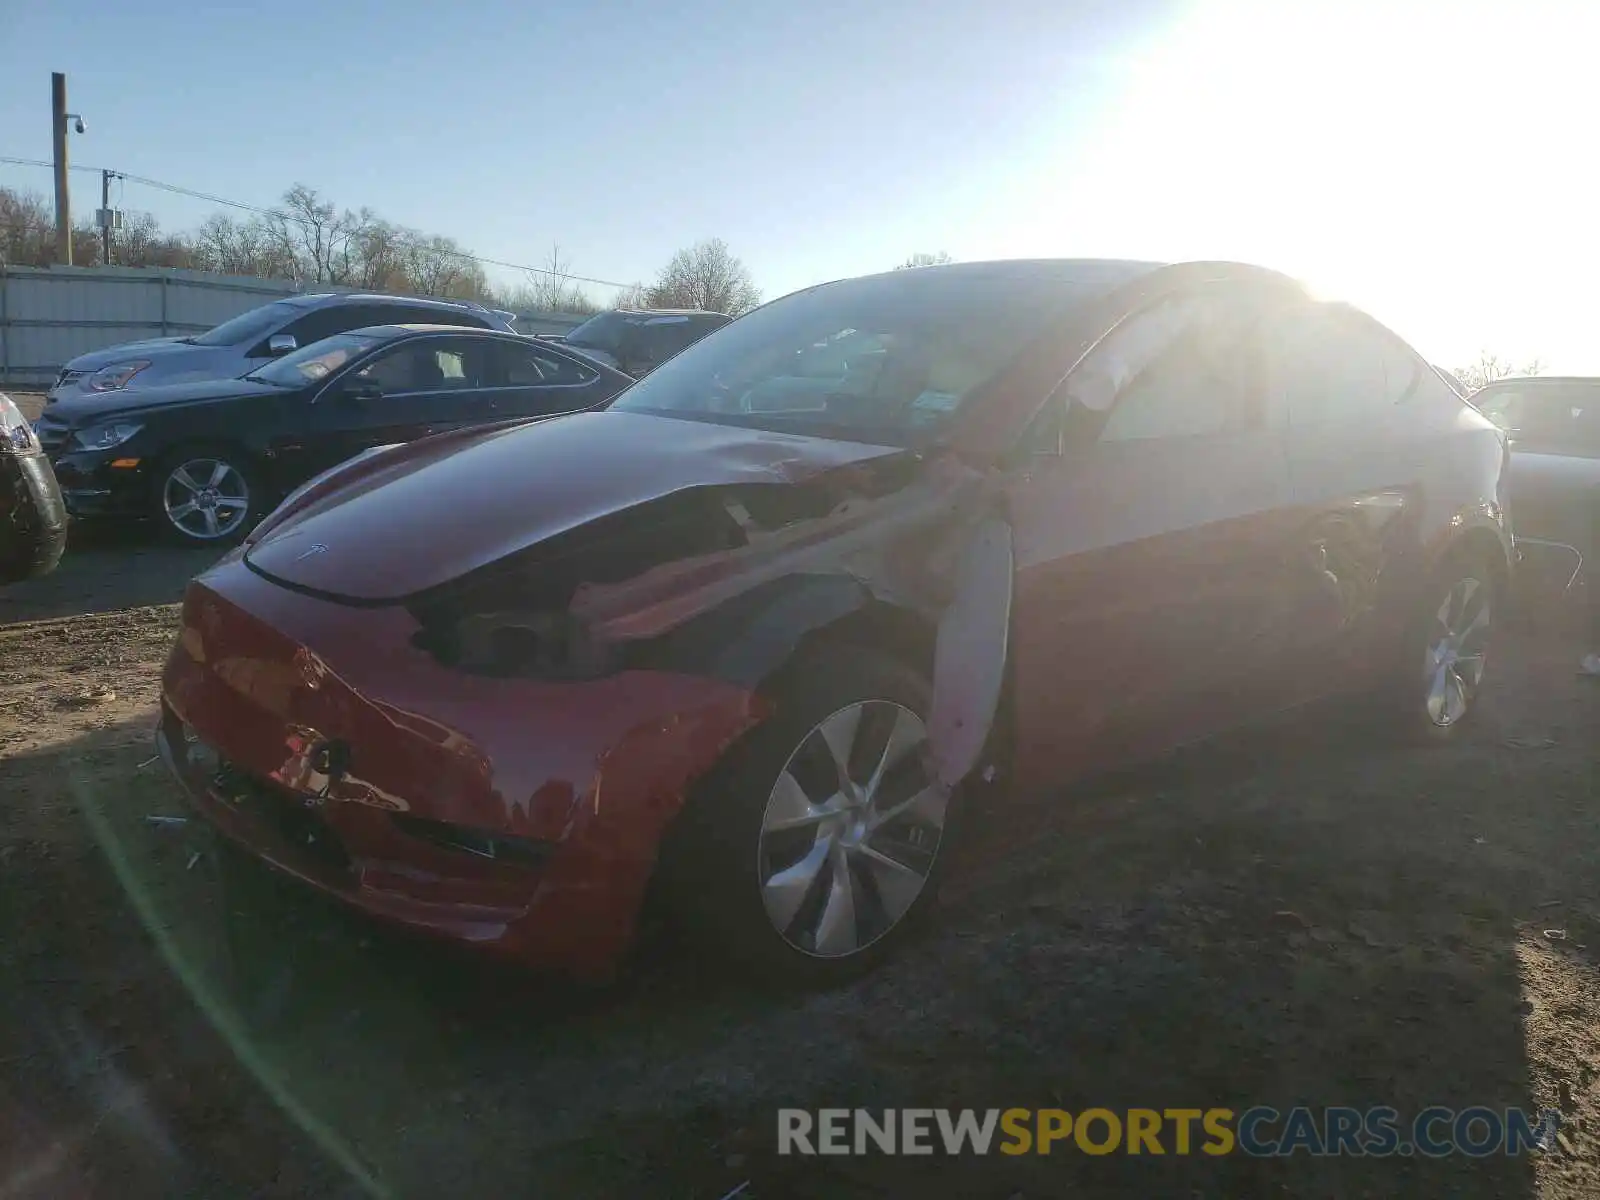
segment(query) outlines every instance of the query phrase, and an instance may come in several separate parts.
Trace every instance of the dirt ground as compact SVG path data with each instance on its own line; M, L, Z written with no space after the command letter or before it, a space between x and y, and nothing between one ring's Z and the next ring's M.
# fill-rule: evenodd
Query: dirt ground
M984 810L929 932L880 973L838 993L774 1000L704 976L662 943L614 990L580 994L387 936L253 872L229 870L196 828L146 820L182 812L149 748L153 703L183 581L206 563L132 537L76 544L56 576L0 594L0 1197L492 1195L727 1197L1367 1196L1594 1197L1600 1183L1600 848L1594 744L1600 689L1577 678L1574 616L1553 603L1503 638L1479 722L1461 745L1424 749L1384 747L1336 712L1309 712L1062 795L1049 805ZM1295 1104L1560 1108L1565 1141L1553 1156L1473 1159L1099 1157L794 1159L775 1154L777 1107L1290 1107Z

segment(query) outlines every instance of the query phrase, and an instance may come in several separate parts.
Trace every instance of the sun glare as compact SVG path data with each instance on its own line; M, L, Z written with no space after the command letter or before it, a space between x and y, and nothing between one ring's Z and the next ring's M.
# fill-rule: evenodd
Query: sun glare
M1322 292L1364 306L1437 360L1474 357L1479 347L1600 372L1600 355L1587 319L1588 281L1600 267L1585 160L1600 88L1582 58L1600 27L1600 5L1346 4L1196 4L1130 60L1109 102L1090 121L1079 111L1070 119L1091 131L1042 171L1046 196L1031 221L1012 224L1016 252L1108 253L1151 258L1231 258L1277 266Z

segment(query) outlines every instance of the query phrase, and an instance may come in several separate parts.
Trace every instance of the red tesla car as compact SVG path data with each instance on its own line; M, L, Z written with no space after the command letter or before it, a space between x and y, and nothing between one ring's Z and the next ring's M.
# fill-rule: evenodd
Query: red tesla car
M1061 788L1068 779L1336 692L1382 699L1391 725L1444 738L1471 714L1510 560L1503 437L1400 339L1355 309L1317 301L1287 277L1241 265L1021 260L918 269L815 286L764 306L682 352L597 411L438 437L365 455L305 486L186 592L182 629L165 671L159 748L194 802L222 831L283 870L374 915L580 975L604 977L625 953L652 887L691 934L732 961L800 982L824 982L872 963L908 931L960 835L964 780L995 775L1015 794Z

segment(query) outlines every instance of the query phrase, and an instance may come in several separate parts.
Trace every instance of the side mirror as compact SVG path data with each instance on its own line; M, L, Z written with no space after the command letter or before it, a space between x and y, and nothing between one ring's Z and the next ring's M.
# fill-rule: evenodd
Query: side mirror
M297 339L292 335L286 334L275 334L270 337L268 343L268 352L274 357L283 355L298 349Z

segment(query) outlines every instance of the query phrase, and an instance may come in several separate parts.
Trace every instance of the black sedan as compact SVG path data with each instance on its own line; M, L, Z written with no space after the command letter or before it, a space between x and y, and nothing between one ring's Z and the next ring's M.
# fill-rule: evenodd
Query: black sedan
M430 324L370 327L328 338L286 355L239 379L181 383L47 404L36 427L74 518L151 516L183 542L225 544L238 540L287 493L308 479L368 449L470 426L570 412L602 404L632 382L631 377L546 342L511 334Z

